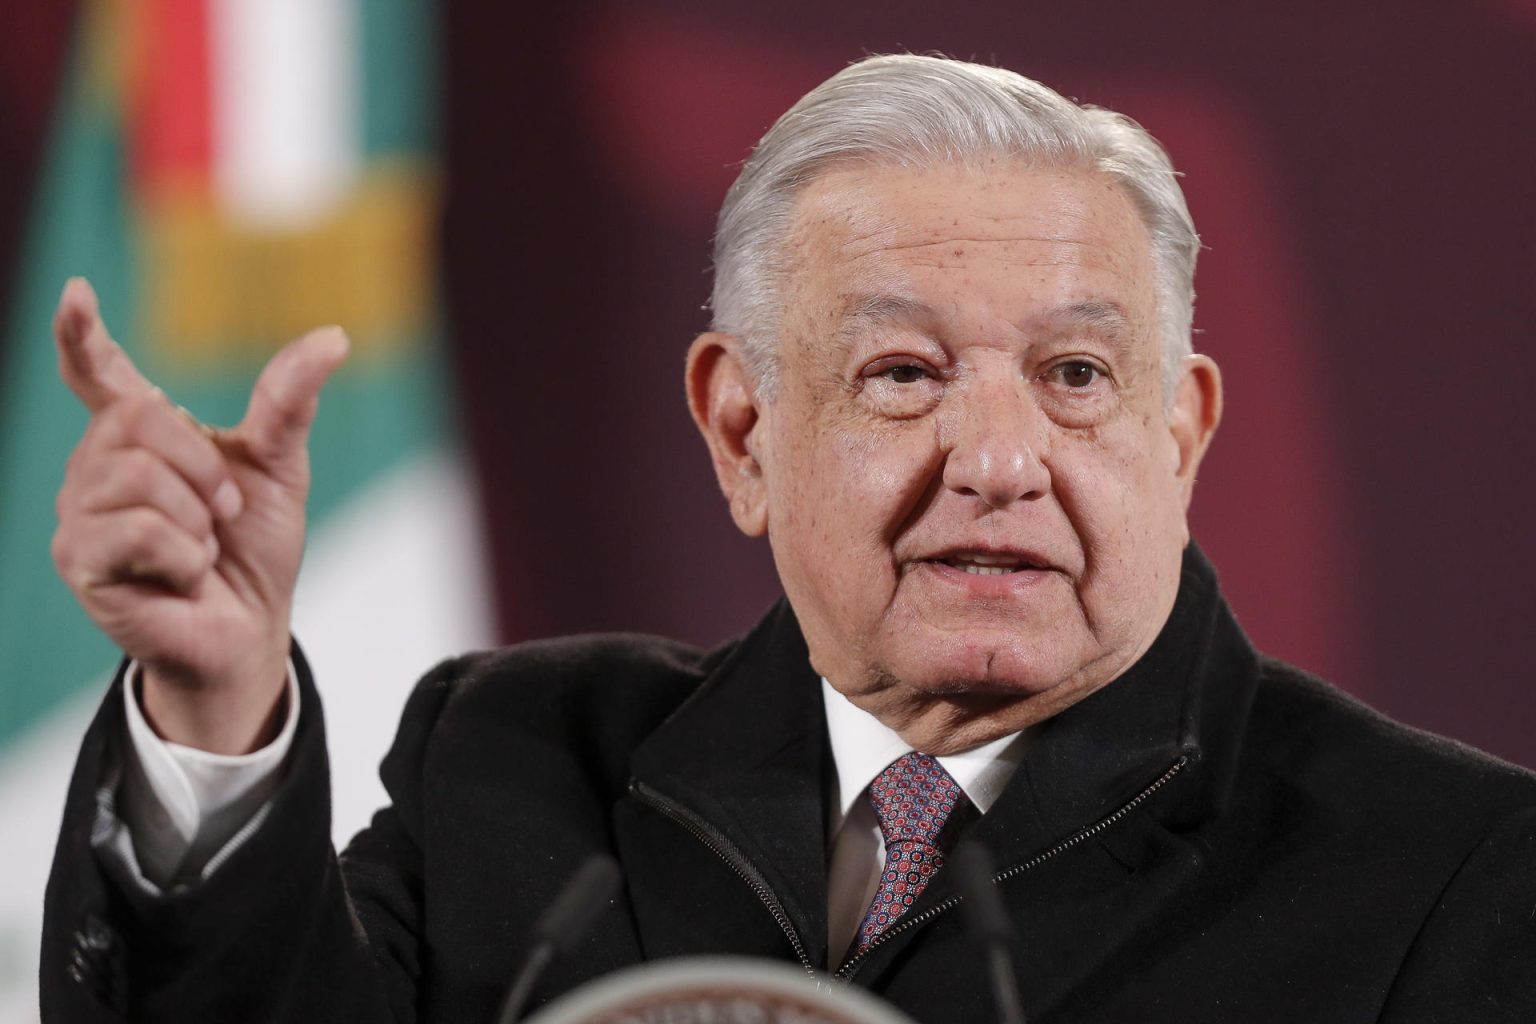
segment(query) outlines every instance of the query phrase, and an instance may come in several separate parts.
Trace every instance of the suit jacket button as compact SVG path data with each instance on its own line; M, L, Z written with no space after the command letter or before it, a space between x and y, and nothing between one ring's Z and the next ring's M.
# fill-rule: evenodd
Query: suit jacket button
M118 978L122 965L120 961L120 945L117 933L102 919L94 914L87 914L81 926L73 935L70 962L65 972L73 981L89 988L98 1000L110 1006L117 1007L120 1001Z
M114 930L95 914L88 914L85 920L83 932L76 932L77 942L84 948L101 953L110 953L117 945L117 937Z

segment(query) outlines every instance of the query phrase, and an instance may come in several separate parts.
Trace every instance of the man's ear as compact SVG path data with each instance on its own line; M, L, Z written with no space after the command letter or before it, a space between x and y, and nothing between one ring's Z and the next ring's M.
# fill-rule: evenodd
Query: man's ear
M761 444L759 408L755 390L736 336L710 332L699 335L690 348L684 375L689 408L710 452L717 478L737 527L748 536L762 536L767 530L767 503L763 472L758 456Z
M1175 470L1181 485L1184 507L1188 510L1197 469L1220 421L1223 401L1221 376L1217 364L1206 355L1194 354L1185 358L1169 418L1169 428L1174 441L1177 460Z

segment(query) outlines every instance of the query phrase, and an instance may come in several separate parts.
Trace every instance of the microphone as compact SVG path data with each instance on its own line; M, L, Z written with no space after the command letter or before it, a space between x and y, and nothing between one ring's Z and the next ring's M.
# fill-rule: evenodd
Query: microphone
M1010 951L1013 940L1013 929L992 880L994 867L987 851L978 842L963 842L949 858L946 868L955 872L956 879L967 906L967 923L972 934L985 951L994 999L1000 1024L1025 1024L1021 1000L1011 962Z
M617 862L608 854L596 853L588 857L536 921L530 934L532 946L507 994L497 1018L498 1024L516 1024L537 980L556 956L568 954L598 915L617 893L620 885L620 872Z

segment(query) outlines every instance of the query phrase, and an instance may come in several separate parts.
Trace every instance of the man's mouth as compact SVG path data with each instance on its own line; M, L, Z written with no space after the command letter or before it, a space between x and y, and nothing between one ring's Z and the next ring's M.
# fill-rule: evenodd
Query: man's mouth
M1044 564L1028 556L1009 553L957 552L933 560L973 575L1000 575L1047 568Z

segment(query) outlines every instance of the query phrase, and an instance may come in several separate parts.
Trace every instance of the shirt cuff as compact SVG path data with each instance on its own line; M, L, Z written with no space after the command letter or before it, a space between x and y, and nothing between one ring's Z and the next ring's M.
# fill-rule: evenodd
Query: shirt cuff
M277 785L297 727L300 700L296 672L291 660L287 666L286 716L278 736L265 747L244 755L220 755L160 739L145 720L137 695L140 667L134 661L125 673L123 689L129 742L121 793L121 816L131 835L141 871L149 881L163 888L171 879L200 876L205 864L262 809Z

